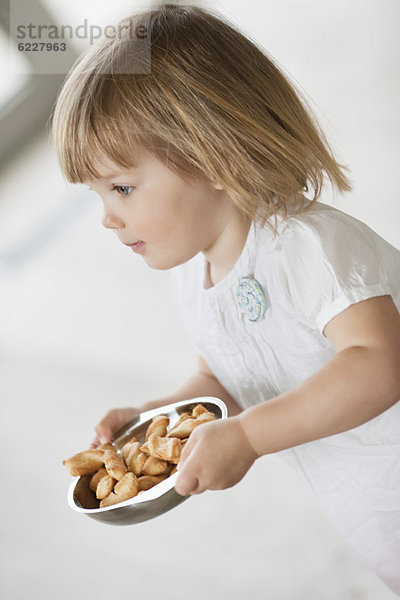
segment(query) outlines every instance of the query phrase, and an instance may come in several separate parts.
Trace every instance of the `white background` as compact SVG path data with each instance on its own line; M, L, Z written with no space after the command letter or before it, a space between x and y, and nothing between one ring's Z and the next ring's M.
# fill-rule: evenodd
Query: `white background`
M4 483L1 537L4 570L0 586L6 599L80 597L99 599L161 598L224 599L252 597L279 600L389 600L393 596L346 545L320 513L294 473L274 456L261 459L237 487L223 492L207 492L154 521L125 528L106 527L72 512L65 503L70 478L60 462L89 443L94 424L109 407L141 402L171 392L194 367L195 359L171 299L169 273L152 271L100 225L101 207L94 194L63 182L45 130L34 140L28 140L17 161L0 172L0 390L3 430L1 444ZM223 12L274 57L308 99L320 119L340 161L351 167L354 193L333 198L328 190L322 199L363 220L394 245L400 247L398 175L399 155L399 53L398 30L400 6L397 0L250 0L246 3L233 1L205 3ZM62 20L85 17L106 23L115 10L116 19L143 3L47 0L52 12Z

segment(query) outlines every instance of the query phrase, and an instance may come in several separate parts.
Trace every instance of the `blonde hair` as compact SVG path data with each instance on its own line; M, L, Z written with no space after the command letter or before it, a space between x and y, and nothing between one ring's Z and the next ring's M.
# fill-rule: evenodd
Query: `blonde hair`
M342 170L347 168L338 164L317 120L304 106L299 93L274 63L259 47L220 16L193 5L162 3L151 9L134 15L120 22L133 29L145 25L151 40L151 68L148 74L118 72L120 65L128 64L134 52L134 42L127 34L102 41L73 66L60 92L55 106L52 125L53 137L61 169L68 182L77 183L99 178L103 157L122 168L135 166L135 148L145 149L184 178L202 178L218 182L245 215L265 223L274 215L276 232L276 213L282 210L286 218L289 201L297 198L300 211L305 209L304 191L312 190L311 205L319 198L324 184L324 174L340 192L351 191L351 185Z

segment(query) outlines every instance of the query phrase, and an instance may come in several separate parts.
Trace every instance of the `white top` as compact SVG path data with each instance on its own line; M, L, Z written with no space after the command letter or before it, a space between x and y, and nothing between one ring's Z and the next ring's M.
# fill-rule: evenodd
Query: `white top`
M210 286L207 261L201 253L175 269L177 299L186 328L196 348L220 382L243 408L268 400L293 388L318 370L336 354L334 346L323 334L324 326L336 315L352 304L372 297L390 294L400 311L400 252L360 221L328 205L317 203L299 215L292 214L287 221L278 216L278 235L275 240L271 229L252 223L242 253L231 271L214 286ZM385 569L390 569L390 558L377 550L376 511L390 521L395 507L400 508L400 402L371 421L350 431L305 444L280 454L299 467L314 491L320 504L346 536L376 568L377 562ZM252 322L239 309L236 292L241 277L251 277L259 283L263 291L266 305L264 318ZM397 524L394 529L400 557L400 511L397 509ZM367 542L371 537L376 541L372 544ZM343 501L348 508L343 512ZM396 462L397 473L392 471Z

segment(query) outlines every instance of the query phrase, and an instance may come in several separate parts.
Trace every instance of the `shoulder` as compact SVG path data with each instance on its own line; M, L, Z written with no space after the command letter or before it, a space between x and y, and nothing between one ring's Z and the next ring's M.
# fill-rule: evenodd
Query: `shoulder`
M282 224L281 231L275 240L273 261L276 272L283 272L282 276L298 280L311 278L322 285L324 281L338 280L342 283L346 280L348 284L358 285L367 283L369 279L380 280L383 276L382 269L386 258L389 254L400 256L399 252L363 222L336 208L322 203L316 203L307 210L299 214L291 216Z
M283 260L287 257L292 261L300 260L309 253L318 254L324 244L336 243L338 239L338 233L342 232L352 226L352 218L337 209L321 203L316 203L308 209L298 214L292 213L286 219L281 215L277 215L276 227L277 231L275 235L268 225L256 225L255 251L257 255L257 262L261 263L267 260L266 262Z
M277 260L288 258L295 264L311 258L316 261L325 259L334 264L359 259L363 262L373 260L377 252L384 252L390 249L396 252L395 248L390 245L365 223L350 215L330 205L317 202L308 209L298 214L292 215L286 220L282 220L274 246L274 250Z
M360 238L373 238L378 235L363 222L348 214L332 206L317 202L304 211L298 214L290 215L288 219L282 223L281 230L277 246L279 248L279 240L283 246L283 242L297 237L303 237L312 240L319 240L327 242L347 235L351 232L353 235L352 240Z
M337 277L346 279L354 285L364 285L375 280L389 280L394 276L398 277L400 266L400 251L393 246L365 223L354 217L334 207L317 202L310 210L289 219L275 245L275 257L277 265L282 263L286 268L290 262L292 270L308 271L309 276L318 276L318 272L337 273Z
M397 284L393 283L400 279L400 252L365 224L357 219L333 207L317 203L306 211L282 221L279 233L275 240L273 250L258 259L260 277L267 283L272 295L276 298L279 304L289 312L295 313L300 319L313 327L318 326L321 330L328 320L352 304L373 296L391 294L398 297Z

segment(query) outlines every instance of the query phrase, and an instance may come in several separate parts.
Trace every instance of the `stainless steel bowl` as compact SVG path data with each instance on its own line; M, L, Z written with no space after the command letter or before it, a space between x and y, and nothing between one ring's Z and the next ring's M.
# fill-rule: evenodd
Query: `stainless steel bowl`
M75 478L68 491L68 504L75 511L102 522L114 525L125 525L138 523L154 518L175 507L189 497L180 495L174 490L177 472L157 485L133 498L109 507L99 508L99 502L89 487L90 475ZM164 414L169 417L172 426L183 412L190 411L198 404L202 404L206 409L213 413L217 419L227 419L227 409L225 404L221 399L210 397L200 397L171 404L143 413L128 423L116 433L113 444L118 453L125 443L135 436L138 441L144 442L145 432L152 419L159 415Z

